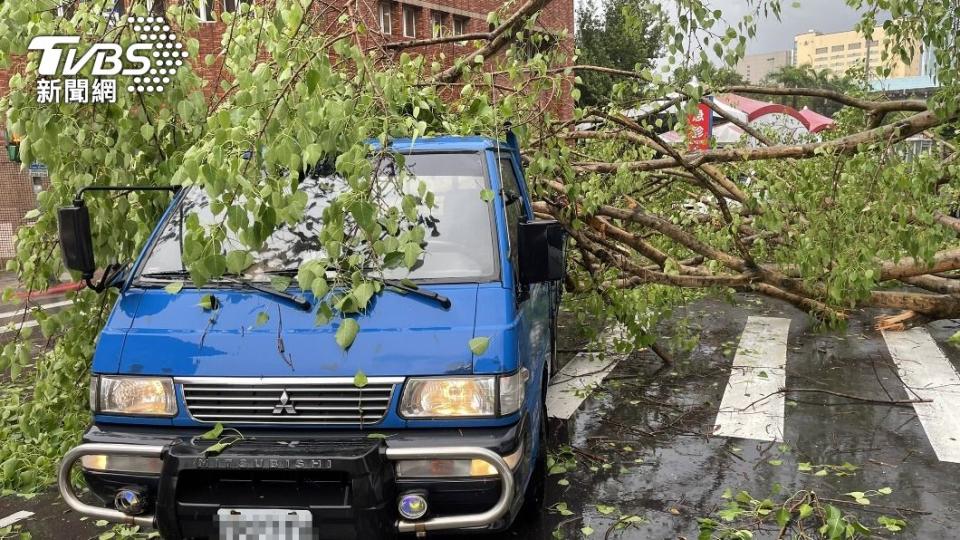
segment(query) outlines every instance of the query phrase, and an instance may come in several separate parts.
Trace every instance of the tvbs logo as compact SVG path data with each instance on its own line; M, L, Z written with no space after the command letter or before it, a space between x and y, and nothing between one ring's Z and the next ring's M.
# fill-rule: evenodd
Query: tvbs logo
M162 17L127 17L127 26L139 39L125 48L115 43L96 43L81 52L79 36L37 36L30 42L28 49L41 51L37 80L38 103L79 103L116 102L117 76L128 77L127 92L151 93L164 91L188 55L172 30ZM75 78L87 66L92 79ZM91 87L94 91L93 95L87 92Z

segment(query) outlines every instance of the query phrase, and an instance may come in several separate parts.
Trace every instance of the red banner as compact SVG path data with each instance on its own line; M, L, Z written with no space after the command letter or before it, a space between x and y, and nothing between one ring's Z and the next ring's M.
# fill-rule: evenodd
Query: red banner
M712 110L705 104L699 103L697 113L688 115L688 130L687 137L688 149L691 151L700 151L709 149L709 140L712 134Z

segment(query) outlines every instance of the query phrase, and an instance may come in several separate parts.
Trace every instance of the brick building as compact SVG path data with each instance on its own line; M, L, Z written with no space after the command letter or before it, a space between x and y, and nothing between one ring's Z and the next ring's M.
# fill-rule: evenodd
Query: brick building
M501 0L363 0L360 4L361 14L367 21L368 28L379 31L374 38L383 43L440 36L488 32L487 14L502 7ZM17 228L25 224L24 214L36 207L36 194L43 189L46 181L46 169L40 164L13 164L7 156L8 134L0 125L0 142L5 150L0 155L0 263L15 255L13 237ZM218 62L208 67L202 60L209 54L216 54L220 49L225 26L220 20L220 14L226 11L235 11L240 3L257 0L199 0L197 15L202 24L195 35L200 44L200 51L193 67L209 80L215 79L219 68ZM549 0L537 22L547 33L556 34L565 29L569 32L566 46L571 48L574 22L573 0ZM450 42L411 49L407 52L435 57L443 53L448 60L471 51L473 46L457 42ZM161 12L164 0L117 0L115 11L122 14L124 4L143 1L156 12ZM0 70L0 92L8 93L10 77L16 68ZM558 105L568 115L573 105L568 101Z

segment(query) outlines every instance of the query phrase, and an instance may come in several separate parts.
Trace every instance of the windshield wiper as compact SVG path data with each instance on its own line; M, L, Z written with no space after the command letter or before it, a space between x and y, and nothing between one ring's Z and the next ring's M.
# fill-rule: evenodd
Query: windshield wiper
M306 300L272 288L267 286L263 286L249 281L226 276L211 281L214 282L226 282L236 284L252 290L255 290L289 302L295 305L299 308L305 311L309 311L312 307L310 303ZM140 275L140 277L152 279L163 279L168 280L178 278L189 278L189 272L181 270L182 271L166 271L145 273Z
M367 277L381 282L385 285L399 290L405 293L409 293L432 300L436 302L445 309L449 309L452 305L449 298L433 291L421 289L412 283L407 283L402 280L373 277L368 275Z
M189 273L184 270L178 270L174 271L164 271L144 273L139 275L138 278L163 279L185 278L189 277Z
M410 293L436 302L445 309L448 309L453 305L449 298L433 291L421 289L413 283L398 279L382 278L367 274L363 277L381 282L385 285L406 293ZM279 275L292 277L297 275L299 269L294 268L290 269L269 270L262 272L267 275Z
M227 276L223 276L219 279L221 280L240 285L249 289L258 291L275 297L290 302L303 311L310 311L312 306L309 301L282 291L266 286L259 285L250 281L234 278Z

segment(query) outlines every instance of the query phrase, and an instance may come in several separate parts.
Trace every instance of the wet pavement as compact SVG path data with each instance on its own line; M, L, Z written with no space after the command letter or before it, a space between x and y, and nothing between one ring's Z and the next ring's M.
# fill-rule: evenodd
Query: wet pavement
M552 424L554 473L548 480L547 511L521 517L512 529L499 537L540 539L581 537L637 539L698 538L698 518L711 517L728 505L728 498L744 490L754 498L782 501L797 492L814 491L824 505L833 505L875 530L882 515L906 521L899 538L954 538L953 523L960 515L960 463L940 462L911 404L890 405L881 402L911 399L898 375L882 336L873 327L873 311L856 314L843 331L816 330L806 315L785 303L749 295L736 295L735 305L708 299L679 310L661 329L664 335L699 335L693 351L675 353L675 365L666 366L650 352L642 351L625 358L569 421ZM713 425L730 376L730 366L749 315L790 319L786 364L786 387L797 391L787 392L782 443L713 436ZM50 493L29 501L8 497L0 498L0 518L24 508L38 514L21 523L38 538L92 538L104 530L89 520L82 522ZM960 326L952 321L938 321L925 327L955 368L960 365L960 351L946 341ZM780 528L774 523L752 530L755 538L778 538ZM569 332L560 349L573 349L583 345ZM850 492L863 492L871 504L857 504ZM852 395L877 402L848 399L835 394ZM751 528L751 520L739 520L738 527Z

